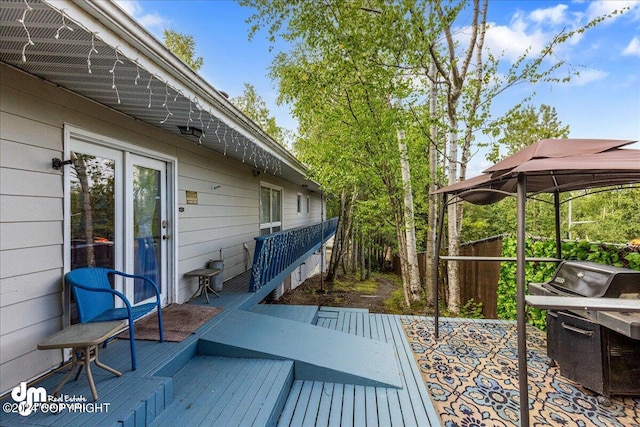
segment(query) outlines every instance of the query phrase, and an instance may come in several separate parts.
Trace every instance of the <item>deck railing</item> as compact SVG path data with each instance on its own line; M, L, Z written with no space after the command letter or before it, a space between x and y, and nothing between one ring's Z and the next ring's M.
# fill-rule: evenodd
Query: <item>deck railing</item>
M283 282L288 275L321 247L321 234L323 244L335 233L337 225L337 218L333 218L323 222L308 226L285 230L255 238L256 243L253 261L250 291L254 292L264 287L274 286Z

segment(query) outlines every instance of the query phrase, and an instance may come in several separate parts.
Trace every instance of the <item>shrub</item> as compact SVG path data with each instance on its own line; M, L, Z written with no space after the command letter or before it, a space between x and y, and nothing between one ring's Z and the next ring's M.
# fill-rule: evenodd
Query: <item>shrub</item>
M603 264L630 268L640 271L640 247L634 246L618 245L580 241L564 241L562 245L563 259L580 260L586 260ZM516 283L516 262L503 262L501 266L497 296L497 313L499 318L515 320L517 316ZM548 262L527 262L525 268L525 283L542 283L550 280L556 270L556 264ZM555 240L527 238L526 247L526 257L555 257ZM527 310L527 322L543 330L546 330L546 311L530 307ZM503 237L502 257L516 257L516 239L512 237Z

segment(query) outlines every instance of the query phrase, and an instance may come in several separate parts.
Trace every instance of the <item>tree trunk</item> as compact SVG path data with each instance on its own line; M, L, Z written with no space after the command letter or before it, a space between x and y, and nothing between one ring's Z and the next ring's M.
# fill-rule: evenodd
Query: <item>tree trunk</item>
M403 213L404 219L404 229L406 249L406 259L403 261L406 263L408 283L405 283L405 287L408 287L408 292L411 302L419 301L421 296L421 284L419 272L416 242L413 199L410 171L407 149L404 139L404 131L398 131L398 146L400 154L401 173L403 188L403 197L404 209Z
M353 212L355 201L357 197L357 191L354 190L350 196L343 190L340 201L338 228L334 242L334 247L332 251L329 269L327 276L327 281L330 282L334 280L337 274L337 270L342 265L344 271L345 267L342 261L347 260L353 225Z
M83 226L86 243L86 261L88 267L96 267L96 262L93 242L94 238L93 221L90 187L87 170L83 155L76 155L74 159L74 165L82 193L82 210Z
M337 270L339 266L345 244L345 225L347 222L347 196L346 191L343 191L341 195L339 206L338 227L335 234L333 246L326 279L328 282L332 282L336 276Z
M433 276L433 261L435 258L435 252L437 220L437 197L432 193L436 190L437 170L437 152L436 148L437 134L437 128L436 124L437 120L436 104L437 94L436 78L437 78L435 63L432 60L429 69L429 114L431 121L430 129L429 160L429 169L430 177L428 197L428 226L426 240L426 257L425 276L427 281L426 292L426 300L429 305L434 305L434 296L432 291L433 287L427 285Z
M449 185L454 184L457 180L458 163L457 160L458 147L457 134L457 119L455 114L449 114L449 124L450 128L449 135L449 160L448 164L449 168ZM448 285L449 293L448 308L453 313L458 313L460 309L460 297L461 291L459 279L459 273L458 262L450 262L448 264ZM450 204L447 209L448 215L448 256L455 256L459 255L460 238L459 232L458 211L456 204Z
M365 257L365 241L364 234L361 230L360 235L360 251L359 255L360 273L360 280L363 281L367 279L368 275L367 276Z
M357 273L359 254L360 249L361 251L359 237L360 232L359 227L353 231L352 236L352 248L350 266L351 274L355 275Z

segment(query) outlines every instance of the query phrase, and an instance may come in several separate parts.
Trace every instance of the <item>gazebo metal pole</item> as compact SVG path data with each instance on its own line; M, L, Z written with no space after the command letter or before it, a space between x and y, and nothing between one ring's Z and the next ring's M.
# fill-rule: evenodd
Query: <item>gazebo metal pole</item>
M526 174L520 173L517 178L517 249L516 253L517 261L517 272L516 276L517 288L517 337L518 359L519 387L520 417L520 427L529 427L528 383L527 360L526 327L525 296L525 268L526 246L525 234L526 228Z
M436 340L439 339L439 285L438 287L439 279L439 275L440 253L444 223L444 216L446 211L447 197L446 193L443 193L439 215L437 221L437 231L435 249L433 256L433 278L432 289L434 305L434 335Z
M320 193L321 195L321 222L320 245L320 251L321 255L320 266L320 291L323 292L324 277L325 267L325 257L324 234L324 194L322 189Z
M556 258L561 260L562 256L562 249L561 245L562 239L561 235L560 212L560 194L558 190L553 193L554 197L555 223L556 250Z

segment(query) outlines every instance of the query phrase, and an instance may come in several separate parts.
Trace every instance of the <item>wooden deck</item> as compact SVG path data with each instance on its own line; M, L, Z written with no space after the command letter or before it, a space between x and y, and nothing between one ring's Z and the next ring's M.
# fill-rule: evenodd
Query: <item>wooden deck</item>
M440 425L439 419L433 407L430 397L403 332L398 316L373 314L363 309L347 309L322 307L318 314L317 325L350 334L390 343L395 346L403 380L403 387L399 389L379 387L370 387L312 381L295 381L279 422L279 426L429 426Z
M427 426L440 424L396 316L369 314L366 310L256 304L266 296L248 292L249 274L245 273L224 283L220 298L212 298L210 305L224 307L223 311L182 342L178 343L167 342L137 341L138 370L130 371L129 341L116 340L100 351L100 360L124 373L120 378L99 369L93 371L102 411L87 412L64 410L57 414L39 412L26 416L0 412L0 426L28 425L47 426L82 426L87 425L118 426L213 425L233 426L316 425L338 426L403 425ZM392 344L397 360L389 361L395 369L400 369L402 388L368 386L348 384L336 379L317 381L296 379L296 362L278 357L244 358L200 354L198 350L201 337L222 324L228 329L234 322L223 321L236 311L250 311L257 318L266 315L281 319L283 325L291 326L291 320L334 330L342 347L349 345L342 333L360 336L352 342L360 342L365 338ZM84 372L77 381L71 381L62 388L62 395L85 397L92 404ZM53 390L67 370L67 366L29 385ZM292 347L305 346L305 337L292 334L286 344ZM321 353L341 355L341 348L323 348ZM192 304L206 303L202 297ZM1 403L13 401L10 396Z

